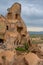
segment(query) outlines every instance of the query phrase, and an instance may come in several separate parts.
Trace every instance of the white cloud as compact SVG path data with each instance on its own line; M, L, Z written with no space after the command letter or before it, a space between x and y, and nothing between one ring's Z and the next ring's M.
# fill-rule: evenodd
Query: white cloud
M38 32L43 31L43 27L28 27L27 25L27 31L33 31Z
M4 1L6 0L1 0L0 3L0 14L4 14L5 15L7 11L7 8L11 6L12 6L13 3L17 2L21 3L22 7L21 11L22 9L22 16L25 21L25 22L29 27L29 25L33 26L37 26L35 27L39 26L43 26L43 19L42 21L43 17L43 0L24 0L26 1L22 0L8 0Z
M28 16L35 15L39 16L42 15L43 15L43 9L40 8L32 4L24 4L22 7L22 13Z

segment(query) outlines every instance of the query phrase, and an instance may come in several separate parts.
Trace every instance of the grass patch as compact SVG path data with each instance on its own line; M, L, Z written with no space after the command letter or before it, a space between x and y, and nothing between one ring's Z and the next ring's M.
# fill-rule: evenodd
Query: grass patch
M21 51L25 51L25 48L20 47L16 47L18 48L15 48L16 50Z
M28 52L29 52L29 47L28 43L24 43L23 47L19 47L15 48L17 51Z

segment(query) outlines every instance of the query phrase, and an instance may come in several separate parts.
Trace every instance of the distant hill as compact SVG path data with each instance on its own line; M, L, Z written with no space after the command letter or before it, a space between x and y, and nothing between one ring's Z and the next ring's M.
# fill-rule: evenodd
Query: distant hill
M37 32L29 31L29 34L43 34L43 31L39 32Z

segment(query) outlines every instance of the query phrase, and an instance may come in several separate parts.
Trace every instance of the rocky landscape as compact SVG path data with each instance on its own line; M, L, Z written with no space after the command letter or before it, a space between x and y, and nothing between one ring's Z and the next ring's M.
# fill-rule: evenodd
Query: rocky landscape
M8 12L5 17L2 15L0 15L0 65L43 65L43 44L32 44L29 34L27 31L27 28L24 22L21 17L21 4L17 3L14 3L11 7L7 9L8 11Z

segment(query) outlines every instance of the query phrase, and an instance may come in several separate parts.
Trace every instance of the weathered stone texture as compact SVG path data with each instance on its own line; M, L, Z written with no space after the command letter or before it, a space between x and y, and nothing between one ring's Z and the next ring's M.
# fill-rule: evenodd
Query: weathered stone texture
M0 41L2 45L0 45L0 65L43 65L42 57L43 57L43 53L41 53L42 52L42 48L40 50L39 47L37 47L37 44L36 45L33 45L31 44L30 36L29 36L29 33L27 32L27 28L23 20L22 20L22 17L21 17L21 4L18 3L13 4L8 10L8 13L6 14L6 17L3 16L2 15L0 16ZM15 51L15 49L17 46L23 46L25 42L27 44L29 45L29 50L32 52L28 53L28 54L26 53L27 55L25 55L25 53L23 55L21 54L21 55L17 55L17 51ZM42 55L40 60L39 52L41 56ZM4 40L4 42L1 42L2 41ZM26 61L27 63L25 63ZM2 43L3 43L3 44ZM40 46L40 45L39 45ZM37 56L38 55L38 56ZM39 57L38 56L39 56Z
M28 33L27 32L27 28L24 22L21 17L21 13L20 15L21 11L21 5L18 3L13 4L11 7L10 7L6 16L6 17L8 21L8 26L7 24L8 28L8 31L12 32L11 31L14 33L14 35L17 35L18 32L18 36L17 36L19 40L20 45L21 44L24 44L26 40L26 43L30 43L30 38ZM12 36L12 33L11 34ZM15 33L16 33L17 34L15 34ZM6 36L7 36L7 35L6 34ZM17 40L16 39L16 41L17 41Z

